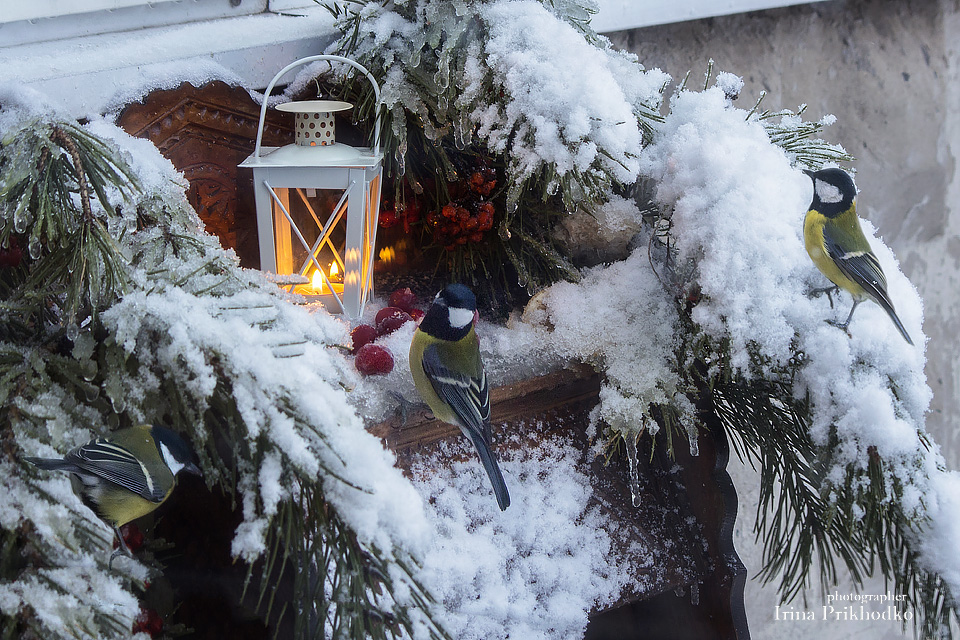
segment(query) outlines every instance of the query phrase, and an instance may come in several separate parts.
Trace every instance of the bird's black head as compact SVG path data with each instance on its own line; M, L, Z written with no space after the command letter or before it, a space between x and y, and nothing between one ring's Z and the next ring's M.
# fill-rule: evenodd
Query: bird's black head
M810 208L816 210L825 216L832 218L848 210L854 203L857 193L857 189L850 175L841 169L837 168L830 168L814 172L807 170L803 171L813 180L814 194Z
M195 454L190 445L176 432L163 426L153 425L150 430L161 456L174 475L182 471L198 475L202 475L201 471L195 463Z
M423 319L419 328L433 337L445 340L458 340L470 332L474 319L476 310L476 298L472 291L464 285L458 284L450 284L438 293Z

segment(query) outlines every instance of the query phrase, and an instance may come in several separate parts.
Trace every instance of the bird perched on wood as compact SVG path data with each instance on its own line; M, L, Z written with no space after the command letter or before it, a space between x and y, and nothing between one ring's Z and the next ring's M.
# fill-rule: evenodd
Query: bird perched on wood
M119 541L119 547L110 560L122 551L132 556L119 531L121 526L155 510L169 497L175 486L177 475L180 471L201 475L200 470L193 461L193 451L179 434L162 426L142 425L120 430L105 437L95 439L70 451L61 459L27 457L23 459L45 470L65 471L71 474L74 490L105 522L113 527Z
M853 306L845 323L833 323L846 330L858 305L865 299L871 299L885 310L904 339L912 345L912 341L895 311L886 289L886 280L878 261L861 229L856 212L857 189L851 177L838 167L813 172L803 171L813 180L814 196L804 220L804 238L806 250L819 270L835 285L848 291L853 296Z
M495 455L491 447L490 407L489 390L481 358L475 327L477 313L475 296L471 290L461 284L450 284L437 295L416 331L412 340L409 359L411 371L418 392L438 419L457 426L473 443L492 485L500 509L504 510L510 505L510 497Z

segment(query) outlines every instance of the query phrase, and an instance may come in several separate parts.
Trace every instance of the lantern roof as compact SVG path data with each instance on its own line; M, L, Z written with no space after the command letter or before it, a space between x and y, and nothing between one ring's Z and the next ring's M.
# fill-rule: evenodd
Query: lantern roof
M352 109L354 105L350 103L342 101L326 100L310 100L306 101L292 101L275 106L278 111L297 113L332 113Z
M382 153L374 154L370 147L354 147L341 143L335 143L325 146L306 146L291 144L281 147L262 146L259 157L254 153L238 166L251 168L264 167L361 167L366 168L373 167L380 163L383 157Z

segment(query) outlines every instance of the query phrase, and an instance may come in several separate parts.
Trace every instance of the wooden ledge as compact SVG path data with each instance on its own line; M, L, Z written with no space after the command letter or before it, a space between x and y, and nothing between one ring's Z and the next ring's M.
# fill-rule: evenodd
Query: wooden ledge
M497 387L491 390L491 411L494 430L500 424L553 410L565 406L597 398L600 387L600 376L587 366L579 365L540 377L524 380L513 384ZM437 420L426 408L418 407L406 415L406 423L398 415L368 428L369 432L381 438L391 450L399 452L428 445L460 434L457 427Z

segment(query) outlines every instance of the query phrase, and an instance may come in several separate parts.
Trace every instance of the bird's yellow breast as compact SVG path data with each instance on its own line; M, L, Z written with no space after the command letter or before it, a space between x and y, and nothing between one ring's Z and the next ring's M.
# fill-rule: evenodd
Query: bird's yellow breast
M824 240L824 226L828 219L817 211L812 209L807 212L804 222L804 239L806 251L819 270L832 282L855 296L863 295L864 291L859 285L845 276L827 252Z
M438 395L424 370L422 362L425 349L432 344L437 344L441 342L417 328L415 332L411 345L409 360L412 375L417 391L438 420L459 426L459 421L453 410Z
M106 484L99 496L98 507L99 513L104 520L118 527L150 513L159 507L171 494L174 486L172 482L170 488L160 502L153 502L145 499L119 486Z

